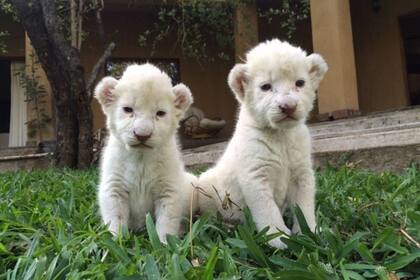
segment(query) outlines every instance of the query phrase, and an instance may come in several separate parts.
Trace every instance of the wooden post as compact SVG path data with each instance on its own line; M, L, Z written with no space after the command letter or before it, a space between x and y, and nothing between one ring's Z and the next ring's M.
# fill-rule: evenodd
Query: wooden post
M314 51L322 55L329 66L329 70L320 86L318 100L318 106L321 119L327 119L331 117L335 119L344 118L354 115L360 114L359 109L358 94L355 61L349 0L310 0L311 11L312 31Z

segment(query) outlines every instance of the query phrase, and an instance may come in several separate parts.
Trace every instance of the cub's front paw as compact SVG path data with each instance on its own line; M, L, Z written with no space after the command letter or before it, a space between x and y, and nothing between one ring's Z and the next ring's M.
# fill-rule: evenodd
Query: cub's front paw
M166 237L168 233L167 231L159 228L156 228L157 232L160 242L166 245L167 243L167 239Z
M280 230L285 234L273 239L268 242L269 245L275 248L283 249L287 248L287 245L283 242L282 242L280 238L283 237L288 238L286 237L291 235L291 232L289 228L285 227L281 229Z
M166 245L167 245L166 233L165 236L163 236L159 235L159 238L160 242Z
M126 235L128 232L128 227L126 224L119 222L121 221L115 221L117 222L113 222L109 223L108 229L112 234L114 237L119 235L120 234Z
M108 228L108 229L111 233L114 236L118 236L118 235L120 231L120 225L117 223L113 224L111 223Z
M280 237L278 237L276 238L271 240L267 243L272 247L282 249L286 249L287 247L287 245L280 240Z

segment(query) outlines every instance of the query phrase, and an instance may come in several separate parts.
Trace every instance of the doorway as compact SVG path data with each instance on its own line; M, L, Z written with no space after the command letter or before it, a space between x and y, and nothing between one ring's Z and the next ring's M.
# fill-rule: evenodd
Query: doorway
M11 104L11 60L0 60L0 81L1 79L0 86L0 147L8 147L9 143L10 120Z
M410 99L410 105L420 105L420 27L420 11L415 13L401 17L400 20L400 24L401 32L405 54L408 90Z
M27 117L27 111L25 91L21 81L21 77L25 70L25 65L23 61L19 60L14 60L0 59L0 148L15 147L25 146L27 139L27 129L26 125Z

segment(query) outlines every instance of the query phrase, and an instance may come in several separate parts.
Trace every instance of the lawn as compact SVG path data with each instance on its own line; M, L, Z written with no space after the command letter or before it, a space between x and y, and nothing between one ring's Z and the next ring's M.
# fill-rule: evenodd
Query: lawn
M59 171L55 170L0 174L0 279L357 279L420 279L420 251L418 242L420 237L420 170L413 167L398 175L388 173L378 174L344 167L339 169L331 168L317 172L317 206L318 228L316 234L307 233L284 240L289 245L287 250L274 250L266 245L267 238L264 232L257 233L249 217L245 224L236 227L224 224L220 219L204 216L195 221L191 232L182 238L169 237L167 246L161 245L158 241L152 220L148 219L147 229L138 235L126 231L116 241L100 223L95 192L98 179L96 170L84 171ZM300 219L301 227L305 229L305 221Z

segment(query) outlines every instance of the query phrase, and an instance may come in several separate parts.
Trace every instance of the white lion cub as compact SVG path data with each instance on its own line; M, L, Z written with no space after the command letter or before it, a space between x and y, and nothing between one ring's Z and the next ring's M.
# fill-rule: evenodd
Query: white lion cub
M179 121L192 102L192 96L190 91L183 83L172 87L170 77L151 64L128 66L120 80L109 77L105 77L97 86L95 90L95 96L99 101L107 118L107 125L110 135L104 151L101 166L101 174L98 198L102 218L113 234L117 234L121 226L125 225L132 229L137 230L143 227L145 223L145 215L149 212L155 215L157 232L161 241L166 242L166 234L178 234L182 217L188 213L190 196L193 188L191 184L196 180L194 176L185 172L176 140L176 133Z
M311 161L311 145L310 136L305 120L312 108L318 86L328 67L320 55L314 54L307 56L304 51L287 43L275 39L258 45L246 55L246 63L235 65L228 76L228 83L240 104L240 112L235 132L222 157L214 167L201 175L198 184L212 197L200 196L199 204L201 213L218 210L227 220L243 220L242 207L248 206L258 231L269 225L269 234L281 230L290 235L290 231L285 224L282 215L283 210L288 206L300 206L311 230L314 231L316 226L314 208L315 181ZM271 246L284 248L285 244L278 238L269 241ZM294 218L293 232L299 232L299 225Z

